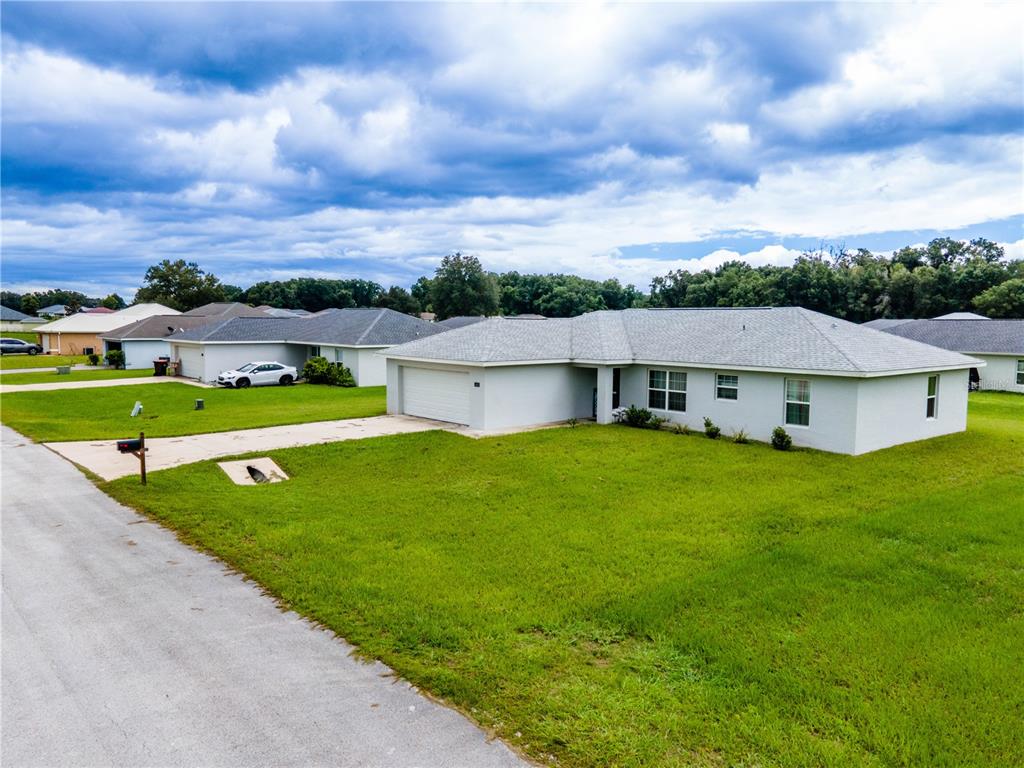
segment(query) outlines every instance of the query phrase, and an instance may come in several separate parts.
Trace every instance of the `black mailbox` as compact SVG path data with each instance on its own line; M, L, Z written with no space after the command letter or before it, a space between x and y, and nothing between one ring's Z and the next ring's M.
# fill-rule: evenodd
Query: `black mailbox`
M141 439L135 438L130 439L122 439L117 441L117 448L120 453L132 453L140 450L142 446L142 442Z

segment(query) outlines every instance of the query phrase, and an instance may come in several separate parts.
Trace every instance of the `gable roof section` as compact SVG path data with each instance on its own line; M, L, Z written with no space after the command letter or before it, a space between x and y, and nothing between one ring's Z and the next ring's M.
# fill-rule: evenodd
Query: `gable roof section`
M487 316L455 316L441 321L437 321L435 325L448 329L453 329L468 326L486 320Z
M391 357L483 364L554 361L569 361L609 363L650 362L793 371L813 371L857 375L924 369L963 368L976 364L970 358L800 308L747 308L739 309L637 309L593 312L575 318L531 321L498 318L392 348L384 354Z
M189 310L183 314L187 316L198 316L211 318L242 317L265 317L270 315L259 308L254 308L239 302L214 302Z
M39 333L82 333L103 334L137 320L156 315L180 315L177 311L159 304L138 304L110 314L77 313L34 328L33 331Z
M179 315L156 315L127 324L102 335L103 339L118 341L164 339L177 332L191 329L210 324L211 318L200 316L189 316L185 314Z
M0 320L13 322L28 319L30 319L28 315L24 313L2 305L0 305Z
M1024 320L1006 319L987 319L979 320L924 319L903 321L898 324L878 329L889 334L961 353L1024 354Z
M281 342L352 346L391 346L439 333L444 330L419 319L387 309L339 309L308 317L290 318L230 318L172 335L171 341L224 342Z

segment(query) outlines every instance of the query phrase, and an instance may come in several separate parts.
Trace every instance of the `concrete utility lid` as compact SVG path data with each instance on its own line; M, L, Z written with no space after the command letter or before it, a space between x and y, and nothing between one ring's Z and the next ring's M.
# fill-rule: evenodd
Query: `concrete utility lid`
M248 468L252 467L266 477L268 483L275 483L290 479L274 461L268 457L259 458L226 462L219 462L218 464L233 482L238 485L254 485L263 484L256 482Z

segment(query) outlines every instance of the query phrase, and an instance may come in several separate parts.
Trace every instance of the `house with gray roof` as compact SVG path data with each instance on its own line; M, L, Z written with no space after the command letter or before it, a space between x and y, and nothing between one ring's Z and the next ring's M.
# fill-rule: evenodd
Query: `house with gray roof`
M421 339L445 331L435 325L389 309L352 309L331 310L301 317L229 317L174 333L168 337L171 358L180 362L181 375L209 382L215 381L219 373L251 361L270 360L301 368L309 358L319 356L348 367L359 386L380 386L386 382L386 361L376 353L389 347Z
M27 332L31 331L35 327L44 324L47 320L37 317L33 317L14 309L0 305L0 331Z
M969 373L972 388L1024 393L1024 319L990 319L979 316L961 317L973 313L954 313L939 318L906 320L888 319L866 322L864 326L906 339L910 339L944 349L961 353L982 361L985 365L972 368Z
M982 363L969 357L800 308L739 308L735 309L635 309L593 312L574 318L534 320L498 317L390 348L381 354L387 358L388 411L451 422L487 432L583 418L609 424L619 409L633 405L647 408L669 421L701 430L706 416L730 435L741 430L756 440L769 440L774 427L783 426L798 445L854 455L902 443L962 431L966 427L968 370Z

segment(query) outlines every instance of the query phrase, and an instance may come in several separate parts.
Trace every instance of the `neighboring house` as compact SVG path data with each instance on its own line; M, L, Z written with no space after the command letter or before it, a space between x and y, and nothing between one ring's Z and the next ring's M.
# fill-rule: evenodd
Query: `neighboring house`
M88 314L111 314L117 311L107 307L99 306L101 307L86 307L81 309L81 312Z
M40 326L34 329L45 352L77 355L95 353L102 354L104 346L102 336L115 329L137 320L156 315L178 315L176 311L160 304L137 304L116 312L105 314L77 313Z
M351 372L359 386L378 386L386 383L386 362L376 353L392 346L445 331L433 324L387 309L332 309L308 317L290 318L232 318L172 335L169 339L172 359L179 360L181 375L206 381L214 381L219 373L250 361L271 360L301 368L310 357L322 356L330 361L344 364Z
M746 308L742 309L637 309L593 312L571 319L526 320L500 317L386 350L388 412L409 414L492 431L579 418L594 418L600 423L612 422L615 409L632 405L650 408L656 415L700 431L707 416L728 435L743 430L754 439L768 440L775 426L784 426L798 445L849 454L860 454L889 446L965 430L969 368L979 363L962 355L882 333L801 308Z
M64 305L55 304L42 308L38 311L38 315L42 317L49 318L63 317L68 314Z
M455 316L442 321L437 321L437 325L443 328L450 330L467 326L486 320L487 316Z
M103 335L104 354L112 350L119 349L125 353L125 369L141 369L152 368L154 360L160 357L172 357L171 345L166 339L172 334L197 328L234 317L268 317L263 311L238 303L225 302L208 304L182 314L172 315L158 315L133 322Z
M867 322L864 326L903 338L910 339L967 355L984 362L984 367L976 366L970 370L970 383L980 389L1010 391L1024 394L1024 319L992 319L975 316L964 319L958 316L972 313L955 313L940 318L913 320L884 319Z
M268 305L261 305L255 309L264 312L265 316L272 317L286 318L295 317L307 317L312 314L305 310L297 309L276 308Z
M44 318L32 317L26 314L8 307L0 305L0 331L11 332L31 332L34 328L47 322Z

